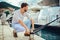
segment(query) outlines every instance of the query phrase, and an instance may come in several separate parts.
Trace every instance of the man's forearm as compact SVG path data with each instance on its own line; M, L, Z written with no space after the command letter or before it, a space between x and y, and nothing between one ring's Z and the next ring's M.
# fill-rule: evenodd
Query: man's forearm
M27 31L28 27L20 20L19 21L19 22Z
M32 27L34 30L34 21L35 20L31 19Z

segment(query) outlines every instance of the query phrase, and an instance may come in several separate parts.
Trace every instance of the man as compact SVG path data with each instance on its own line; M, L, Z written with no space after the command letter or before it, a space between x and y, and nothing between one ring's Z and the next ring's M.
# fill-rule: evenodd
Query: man
M6 19L6 13L5 15L4 10L6 9L2 8L0 10L0 16L2 25L5 25Z
M32 18L30 17L29 16L27 13L24 12L27 12L28 8L28 4L26 3L22 3L21 6L20 10L18 10L14 12L12 13L14 13L12 21L12 26L14 29L13 33L15 38L16 36L17 38L17 33L15 32L21 32L25 30L26 35L27 34L30 34L30 29L31 23L32 25L32 29L31 30L34 30L34 22ZM23 22L25 16L29 19L25 21L24 20Z
M13 26L11 25L13 13L11 13L15 10L12 8L8 7L9 11L9 14L8 14L6 19L8 22L11 28Z

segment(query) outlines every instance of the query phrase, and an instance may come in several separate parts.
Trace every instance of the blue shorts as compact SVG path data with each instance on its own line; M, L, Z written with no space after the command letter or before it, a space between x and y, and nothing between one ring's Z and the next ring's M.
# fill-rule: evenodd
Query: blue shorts
M21 25L18 23L12 23L12 27L13 27L15 31L16 29L16 32L20 32L25 31L25 28ZM29 29L30 29L31 23L31 21L29 19L25 21L24 22Z

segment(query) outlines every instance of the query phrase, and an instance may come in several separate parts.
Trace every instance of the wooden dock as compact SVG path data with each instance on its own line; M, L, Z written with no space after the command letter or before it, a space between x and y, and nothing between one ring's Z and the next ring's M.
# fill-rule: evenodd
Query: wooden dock
M24 36L24 32L17 33L18 34L18 38L15 38L13 37L13 28L9 27L9 24L8 23L6 25L2 25L0 24L0 40L29 40L29 37ZM34 35L34 38L35 40L46 40L36 35ZM1 22L0 22L1 23Z

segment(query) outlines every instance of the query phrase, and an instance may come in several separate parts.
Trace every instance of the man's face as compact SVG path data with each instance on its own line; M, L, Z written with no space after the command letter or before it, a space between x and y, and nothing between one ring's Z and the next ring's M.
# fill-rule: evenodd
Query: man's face
M28 8L28 6L26 6L25 8L24 6L24 11L27 12Z

